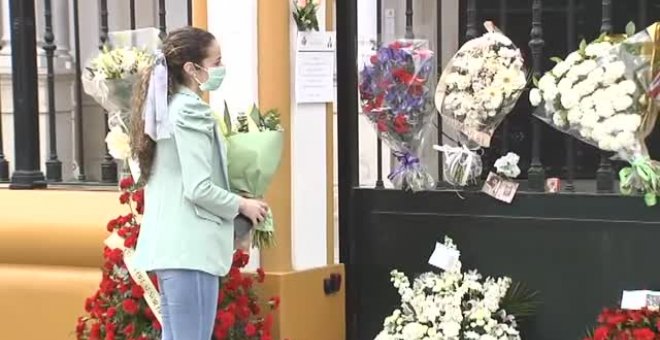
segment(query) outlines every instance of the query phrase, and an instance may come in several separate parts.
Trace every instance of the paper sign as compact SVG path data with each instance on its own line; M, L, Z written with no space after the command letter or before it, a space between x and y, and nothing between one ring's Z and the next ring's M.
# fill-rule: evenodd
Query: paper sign
M460 256L460 252L455 249L449 248L443 244L437 242L435 248L429 259L428 263L436 267L447 271L455 267L458 261Z
M621 305L621 309L634 310L638 310L644 308L656 308L660 307L660 292L647 290L638 290L636 291L623 291Z
M323 103L332 102L334 98L335 45L335 32L299 32L297 40L295 75L296 99L297 103Z

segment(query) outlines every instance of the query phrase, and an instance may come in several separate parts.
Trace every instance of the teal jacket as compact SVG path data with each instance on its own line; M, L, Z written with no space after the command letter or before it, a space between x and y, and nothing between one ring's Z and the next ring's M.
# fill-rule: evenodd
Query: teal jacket
M134 265L138 270L150 271L164 269L180 269L197 270L224 277L231 265L234 243L233 219L238 215L239 197L229 191L226 162L226 152L219 137L217 126L209 106L196 94L187 88L183 88L170 98L168 106L169 118L173 132L171 138L158 141L150 177L145 188L145 205L141 229L137 244Z

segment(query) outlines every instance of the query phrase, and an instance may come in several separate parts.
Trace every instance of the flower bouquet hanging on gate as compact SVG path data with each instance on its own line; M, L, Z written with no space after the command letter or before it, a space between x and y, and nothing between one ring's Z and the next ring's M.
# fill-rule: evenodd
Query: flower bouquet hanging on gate
M530 92L530 103L537 108L533 114L553 127L578 139L606 151L614 152L616 158L629 162L630 166L622 169L620 173L620 189L623 194L643 193L647 206L655 206L660 189L660 163L650 159L645 140L655 126L660 100L660 23L656 23L636 34L634 24L628 24L625 35L602 35L591 43L582 42L578 51L573 52L564 60L552 58L558 63L535 83L537 87Z
M360 74L359 89L362 111L376 129L378 135L392 150L399 163L388 177L397 188L414 191L418 191L433 188L435 183L432 177L421 163L418 157L426 128L430 126L433 116L431 93L431 77L434 65L433 52L427 48L427 42L419 40L396 40L377 49L376 53L370 56Z
M259 199L263 197L279 166L283 150L284 137L279 114L273 109L262 114L256 106L252 106L249 111L238 115L232 120L226 102L223 115L215 115L226 141L229 184L232 191L242 196ZM258 248L264 248L275 244L274 231L274 221L270 209L265 220L258 225L253 226L251 221L242 215L236 218L234 225L235 229L237 248L247 250L253 245Z
M110 154L116 159L124 161L126 166L137 172L138 165L132 158L127 124L132 107L133 87L142 73L156 63L156 52L160 45L159 30L155 28L146 28L137 30L110 32L108 36L108 44L104 46L102 50L87 63L81 79L84 90L89 95L108 112L108 121L109 131L105 140Z
M527 74L521 52L492 22L488 21L483 24L487 31L484 35L466 42L448 63L439 80L435 95L435 104L444 125L456 129L459 138L457 146L437 145L433 148L445 155L444 177L447 182L456 186L465 186L481 175L482 165L480 157L475 151L483 147L489 147L491 138L496 128L512 110L527 84Z

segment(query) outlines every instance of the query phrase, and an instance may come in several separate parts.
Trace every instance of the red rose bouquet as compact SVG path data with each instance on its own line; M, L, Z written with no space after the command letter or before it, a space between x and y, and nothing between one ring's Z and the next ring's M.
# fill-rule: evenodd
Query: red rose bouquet
M604 309L598 317L598 326L583 340L660 340L660 311L648 309L635 310L613 309Z
M150 296L143 287L158 287L155 277L145 276L150 285L138 279L143 284L138 284L134 278L135 272L129 271L125 261L125 253L134 249L141 228L137 217L143 213L144 199L143 190L136 185L131 177L126 177L120 181L121 194L119 198L120 203L129 206L130 213L111 220L107 225L108 231L117 235L123 242L123 247L105 247L101 281L97 292L85 301L85 315L78 319L75 336L79 340L160 340L161 327L158 315L154 313L147 302ZM228 276L222 280L218 304L218 310L214 332L214 340L271 340L272 313L262 316L259 299L254 290L254 282L261 283L265 277L263 270L259 269L256 274L246 274L241 272L248 262L250 256L238 250L234 256L233 263ZM279 306L279 298L273 298L267 303L271 311Z

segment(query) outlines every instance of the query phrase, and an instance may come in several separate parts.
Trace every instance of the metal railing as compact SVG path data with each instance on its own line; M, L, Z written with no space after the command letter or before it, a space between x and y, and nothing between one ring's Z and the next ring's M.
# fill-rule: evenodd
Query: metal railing
M526 56L526 61L533 75L539 77L550 68L549 58L576 50L580 39L594 39L601 33L621 32L627 21L632 20L640 29L650 24L649 18L657 17L660 12L659 6L650 4L647 0L629 1L595 0L529 1L527 6L508 0L469 0L460 2L460 43L481 35L480 23L485 20L494 20L500 29L510 36ZM524 93L513 112L503 121L493 137L493 147L485 152L483 158L485 176L497 157L511 151L521 155L521 168L525 170L521 177L527 180L526 189L532 191L544 191L546 177L561 177L564 185L561 190L569 192L576 191L575 179L595 180L596 192L610 193L615 191L615 171L623 163L611 161L612 153L598 150L572 137L554 130L530 114L532 110ZM405 38L415 38L413 1L405 0ZM377 139L376 145L377 161L375 188L384 188L382 142ZM442 7L438 1L436 14L437 40L436 46L441 46L442 17ZM380 43L382 23L382 4L380 0L377 3L377 35ZM443 134L442 122L440 118L437 125L438 144L442 144ZM443 170L442 157L438 157L438 167L437 178L442 178ZM339 59L342 52L338 52L338 68L346 68ZM442 70L442 60L438 59L438 71ZM339 82L339 86L351 87L351 84ZM652 152L660 146L648 145ZM346 131L339 131L340 136L346 137ZM340 156L339 162L348 162ZM360 108L351 106L356 113ZM545 22L552 17L551 25ZM442 181L438 181L440 187L445 185ZM338 98L343 96L340 88Z
M9 163L4 151L3 138L2 119L0 119L0 183L8 182L11 188L24 189L45 187L48 183L62 183L62 164L57 153L58 137L57 130L55 69L54 64L55 52L57 48L53 31L52 0L10 0L12 71L14 138L15 153L13 161L15 170L11 174ZM71 0L73 23L75 71L74 95L75 111L73 115L75 130L74 136L75 144L74 160L77 165L77 174L76 183L93 184L115 184L118 177L117 164L105 147L102 163L100 180L95 183L89 182L85 165L85 152L83 116L83 94L81 80L82 70L80 29L79 0ZM40 130L39 123L37 56L35 2L43 6L44 23L43 42L41 46L45 53L48 130L47 155L44 174L41 169L39 143ZM107 44L109 30L108 19L109 15L130 16L130 29L136 28L136 0L129 0L129 13L109 13L107 0L99 0L99 50ZM163 38L166 33L166 0L158 0L157 22ZM192 1L187 0L187 22L192 24ZM105 131L108 132L107 111L105 117ZM104 138L104 134L97 138Z

